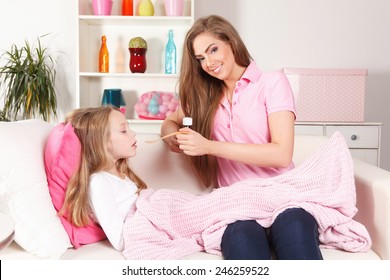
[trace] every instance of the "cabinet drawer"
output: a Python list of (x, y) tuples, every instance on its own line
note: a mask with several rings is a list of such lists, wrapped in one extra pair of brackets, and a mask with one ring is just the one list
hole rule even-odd
[(324, 134), (324, 130), (323, 126), (317, 125), (295, 125), (295, 134), (300, 135), (318, 135), (323, 136)]
[(326, 126), (326, 136), (330, 137), (334, 132), (339, 131), (344, 136), (346, 141), (349, 148), (379, 148), (379, 126)]

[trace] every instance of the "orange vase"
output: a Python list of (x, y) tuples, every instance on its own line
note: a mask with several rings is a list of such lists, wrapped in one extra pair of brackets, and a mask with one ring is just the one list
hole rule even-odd
[(109, 54), (108, 49), (106, 43), (106, 37), (104, 34), (101, 38), (101, 47), (99, 53), (99, 72), (106, 73), (110, 72), (109, 71)]
[(125, 16), (133, 16), (133, 0), (122, 0), (122, 15)]

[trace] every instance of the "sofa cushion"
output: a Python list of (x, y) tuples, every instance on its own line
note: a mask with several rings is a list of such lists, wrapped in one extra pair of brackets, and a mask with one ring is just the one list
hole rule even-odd
[(49, 194), (47, 181), (45, 173), (43, 156), (46, 139), (53, 127), (52, 125), (41, 120), (24, 120), (13, 122), (0, 122), (0, 212), (4, 213), (12, 218), (15, 224), (15, 233), (14, 240), (25, 250), (41, 258), (59, 258), (71, 245), (68, 237), (60, 221), (54, 208)]
[[(78, 167), (80, 159), (81, 144), (70, 123), (66, 124), (60, 123), (53, 129), (48, 138), (45, 150), (45, 166), (49, 189), (53, 204), (58, 213), (63, 206), (67, 185), (70, 178)], [(61, 221), (74, 247), (77, 248), (84, 244), (89, 244), (107, 238), (100, 226), (93, 222), (84, 227), (77, 227), (71, 224), (64, 216), (60, 216)]]

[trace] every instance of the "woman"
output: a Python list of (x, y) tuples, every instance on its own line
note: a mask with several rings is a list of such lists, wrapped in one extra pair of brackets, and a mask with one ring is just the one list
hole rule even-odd
[[(184, 133), (165, 139), (172, 151), (188, 154), (196, 173), (206, 187), (226, 187), (244, 179), (260, 177), (265, 178), (279, 175), (293, 168), (292, 158), (294, 141), (294, 132), (295, 110), (293, 95), (287, 79), (283, 73), (278, 71), (266, 73), (259, 70), (234, 27), (225, 19), (219, 16), (214, 15), (198, 19), (187, 33), (184, 46), (179, 86), (181, 107), (164, 121), (161, 130), (163, 136), (178, 130)], [(221, 249), (224, 259), (270, 259), (273, 254), (279, 259), (323, 259), (319, 247), (317, 222), (309, 213), (299, 208), (291, 208), (281, 213), (270, 228), (264, 228), (254, 221), (238, 221), (229, 225), (222, 236)], [(193, 118), (192, 129), (181, 127), (182, 120), (186, 115)]]

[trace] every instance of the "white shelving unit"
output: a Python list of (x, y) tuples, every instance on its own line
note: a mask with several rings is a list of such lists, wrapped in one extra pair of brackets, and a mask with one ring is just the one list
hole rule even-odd
[[(177, 17), (165, 17), (164, 0), (154, 0), (155, 16), (137, 16), (137, 9), (138, 1), (134, 0), (134, 16), (120, 16), (121, 0), (114, 0), (112, 16), (96, 16), (92, 15), (90, 4), (87, 0), (81, 1), (85, 6), (79, 6), (78, 27), (78, 58), (76, 107), (94, 107), (100, 105), (104, 88), (121, 88), (127, 105), (126, 117), (130, 120), (137, 119), (133, 108), (141, 94), (151, 91), (177, 92), (178, 75), (168, 75), (164, 73), (164, 63), (165, 47), (167, 40), (168, 30), (173, 29), (175, 42), (177, 50), (177, 62), (178, 74), (180, 69), (183, 45), (185, 36), (194, 21), (194, 0), (184, 0), (184, 15)], [(143, 37), (149, 46), (146, 54), (147, 68), (145, 73), (132, 73), (129, 68), (130, 55), (128, 48), (128, 43), (132, 37)], [(98, 57), (102, 35), (106, 35), (110, 59), (110, 73), (98, 73)], [(148, 122), (148, 120), (138, 120), (137, 123)]]

